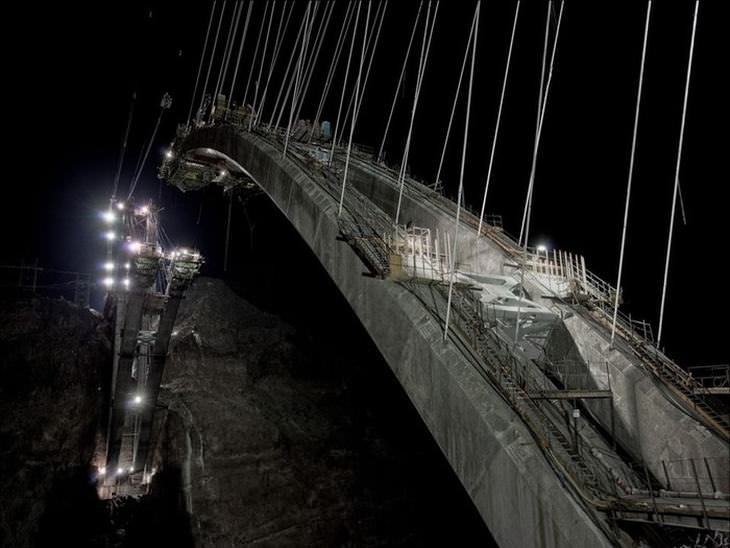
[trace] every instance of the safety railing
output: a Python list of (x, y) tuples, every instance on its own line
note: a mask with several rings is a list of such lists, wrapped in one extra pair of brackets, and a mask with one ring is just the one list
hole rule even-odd
[(713, 390), (730, 388), (730, 365), (726, 364), (710, 365), (689, 367), (688, 371), (697, 382), (705, 389), (712, 393)]
[(91, 277), (88, 273), (66, 271), (41, 267), (36, 264), (32, 265), (0, 265), (0, 290), (6, 294), (37, 294), (57, 298), (61, 297), (83, 307), (89, 307), (90, 294), (92, 286)]
[(656, 477), (647, 480), (651, 497), (682, 498), (689, 497), (730, 501), (730, 474), (727, 463), (727, 456), (713, 456), (715, 457), (664, 459), (655, 462), (632, 465), (637, 474), (643, 474), (649, 479), (649, 469), (660, 471)]

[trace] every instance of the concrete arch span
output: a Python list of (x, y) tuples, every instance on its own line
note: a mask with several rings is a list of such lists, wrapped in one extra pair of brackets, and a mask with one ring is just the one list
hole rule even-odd
[(227, 126), (196, 129), (174, 145), (175, 160), (164, 165), (160, 175), (183, 190), (194, 190), (210, 184), (226, 184), (210, 174), (210, 170), (230, 170), (233, 176), (255, 183), (287, 218), (318, 259), (349, 303), (391, 368), (458, 476), (500, 546), (611, 546), (611, 542), (590, 514), (562, 484), (548, 464), (524, 425), (515, 416), (509, 405), (478, 375), (473, 366), (457, 348), (443, 343), (441, 328), (431, 318), (411, 292), (400, 285), (368, 276), (362, 258), (342, 239), (335, 195), (315, 175), (317, 168), (305, 159), (282, 158), (282, 152), (274, 143), (254, 134), (238, 132)]

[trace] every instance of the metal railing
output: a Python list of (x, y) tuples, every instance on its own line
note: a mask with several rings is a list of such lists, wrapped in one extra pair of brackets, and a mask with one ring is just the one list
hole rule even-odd
[(714, 389), (725, 389), (730, 387), (730, 365), (726, 364), (710, 365), (688, 367), (688, 371), (703, 388), (711, 392)]
[(83, 307), (88, 307), (92, 285), (90, 274), (78, 272), (60, 270), (41, 267), (36, 264), (30, 265), (23, 264), (17, 265), (0, 265), (0, 287), (3, 293), (24, 294), (35, 294), (64, 299)]

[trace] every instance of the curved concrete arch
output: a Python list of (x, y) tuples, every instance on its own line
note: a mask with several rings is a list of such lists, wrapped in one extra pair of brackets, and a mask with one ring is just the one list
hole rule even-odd
[[(599, 524), (603, 517), (580, 503), (550, 466), (528, 430), (509, 405), (477, 371), (471, 358), (450, 342), (445, 344), (441, 327), (413, 294), (401, 285), (365, 275), (367, 269), (359, 255), (345, 242), (341, 241), (336, 198), (304, 168), (299, 160), (284, 157), (275, 145), (254, 134), (237, 132), (227, 125), (196, 130), (176, 145), (178, 163), (186, 161), (186, 152), (208, 148), (211, 162), (225, 161), (256, 183), (287, 218), (321, 263), (370, 335), (453, 468), (497, 542), (506, 547), (613, 546)], [(185, 190), (195, 190), (196, 182), (188, 181), (180, 186)], [(208, 184), (200, 180), (198, 187)]]

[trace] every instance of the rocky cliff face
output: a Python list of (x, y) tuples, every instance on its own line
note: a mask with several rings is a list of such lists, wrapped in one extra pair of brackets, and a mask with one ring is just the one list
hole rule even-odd
[(362, 352), (354, 348), (345, 356), (321, 347), (329, 341), (326, 334), (305, 340), (291, 327), (240, 299), (219, 280), (202, 279), (195, 283), (181, 309), (161, 394), (163, 431), (157, 451), (160, 469), (179, 471), (184, 503), (191, 516), (192, 533), (197, 546), (403, 546), (440, 544), (439, 540), (489, 542), (486, 530), (430, 440), (384, 363), (363, 363)]
[(51, 544), (54, 533), (62, 529), (70, 533), (68, 539), (85, 545), (95, 533), (88, 519), (96, 510), (95, 493), (88, 469), (95, 447), (95, 436), (101, 403), (102, 372), (111, 362), (110, 344), (105, 326), (99, 317), (68, 302), (41, 298), (24, 300), (1, 300), (0, 306), (0, 545), (18, 547)]
[(291, 325), (252, 306), (219, 280), (202, 278), (192, 287), (181, 309), (163, 382), (157, 425), (161, 431), (155, 453), (157, 469), (149, 495), (139, 499), (98, 500), (90, 471), (98, 420), (103, 422), (103, 396), (112, 362), (108, 327), (99, 316), (63, 301), (44, 299), (0, 301), (0, 546), (97, 546), (101, 547), (178, 546), (492, 546), (487, 530), (390, 371), (354, 319), (327, 307), (311, 311), (311, 321)]

